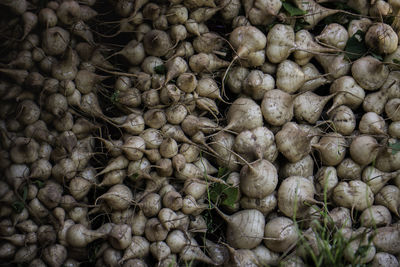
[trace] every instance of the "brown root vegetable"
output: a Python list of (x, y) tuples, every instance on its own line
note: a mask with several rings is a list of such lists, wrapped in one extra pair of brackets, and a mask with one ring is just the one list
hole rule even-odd
[(380, 54), (390, 54), (396, 51), (398, 44), (398, 37), (396, 33), (389, 24), (382, 23), (376, 23), (371, 26), (368, 29), (365, 36), (365, 41), (367, 45), (371, 48), (375, 50)]
[(377, 229), (375, 235), (373, 239), (373, 243), (377, 249), (383, 252), (389, 253), (392, 254), (398, 254), (400, 251), (400, 231), (397, 227), (389, 226), (385, 226), (387, 227), (382, 227)]
[(360, 216), (360, 221), (362, 226), (367, 227), (372, 227), (389, 226), (392, 222), (392, 217), (389, 210), (384, 206), (378, 205), (374, 205), (369, 208), (365, 209)]
[(353, 208), (357, 210), (362, 211), (371, 206), (374, 201), (374, 197), (373, 193), (367, 184), (359, 180), (356, 180), (348, 182), (341, 182), (334, 188), (333, 193), (333, 199), (336, 203), (342, 207)]
[(379, 205), (382, 205), (388, 208), (388, 209), (399, 217), (399, 213), (400, 193), (400, 189), (397, 187), (393, 185), (387, 185), (384, 187), (376, 194), (375, 199), (375, 203)]
[(394, 267), (399, 265), (398, 259), (393, 255), (385, 252), (379, 252), (375, 254), (374, 258), (371, 263), (371, 266), (374, 267), (384, 266), (389, 267)]
[(263, 198), (272, 193), (275, 189), (277, 185), (278, 181), (278, 175), (276, 169), (273, 164), (266, 160), (259, 160), (245, 166), (241, 169), (240, 176), (240, 190), (247, 196), (253, 198)]
[(375, 90), (381, 87), (384, 83), (389, 74), (389, 70), (387, 66), (375, 58), (371, 56), (367, 56), (359, 59), (353, 63), (351, 69), (353, 77), (362, 88), (370, 91)]
[(362, 166), (363, 166), (367, 165), (371, 163), (376, 159), (379, 152), (380, 147), (376, 140), (376, 139), (371, 136), (367, 135), (360, 135), (362, 136), (357, 136), (352, 142), (350, 145), (350, 149), (349, 149), (351, 157), (354, 161)]
[(268, 222), (265, 226), (265, 231), (264, 236), (265, 238), (264, 243), (267, 248), (274, 252), (284, 252), (293, 246), (297, 242), (298, 236), (294, 222), (290, 219), (286, 217), (276, 217)]
[(312, 202), (314, 199), (315, 189), (313, 183), (309, 180), (303, 177), (299, 176), (292, 176), (285, 179), (281, 184), (278, 190), (278, 207), (286, 216), (291, 217), (295, 216), (299, 218), (303, 218), (308, 207), (306, 202)]
[(309, 154), (311, 150), (311, 138), (308, 133), (304, 130), (300, 128), (298, 124), (291, 122), (287, 122), (282, 128), (275, 136), (277, 148), (286, 158), (290, 162), (294, 163), (300, 160)]
[(312, 147), (316, 149), (320, 152), (321, 159), (324, 165), (331, 166), (335, 166), (339, 164), (344, 158), (346, 154), (346, 149), (347, 143), (345, 139), (340, 134), (336, 133), (328, 133), (330, 134), (322, 137), (317, 144), (313, 144)]
[(264, 234), (265, 220), (263, 214), (259, 211), (254, 209), (244, 210), (237, 212), (230, 216), (227, 216), (217, 209), (220, 216), (226, 221), (228, 225), (227, 230), (227, 242), (232, 246), (236, 248), (249, 249), (255, 248), (262, 242), (262, 238)]

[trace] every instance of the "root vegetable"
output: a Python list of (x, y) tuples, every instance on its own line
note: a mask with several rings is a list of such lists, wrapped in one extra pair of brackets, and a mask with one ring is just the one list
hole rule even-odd
[(299, 218), (303, 218), (307, 209), (307, 202), (313, 201), (315, 190), (313, 183), (307, 179), (303, 177), (299, 176), (292, 176), (285, 179), (281, 184), (278, 190), (278, 207), (286, 216), (291, 217), (295, 216)]
[(115, 249), (121, 250), (125, 249), (130, 245), (132, 238), (131, 228), (129, 225), (125, 224), (118, 224), (113, 226), (108, 236), (111, 244)]
[(333, 199), (336, 203), (342, 207), (350, 208), (355, 210), (362, 211), (371, 206), (374, 200), (374, 196), (371, 190), (367, 184), (359, 180), (355, 180), (348, 182), (341, 182), (334, 188), (333, 193)]
[(194, 162), (195, 166), (199, 168), (202, 171), (208, 174), (208, 175), (212, 175), (217, 173), (218, 171), (206, 158), (202, 158)]
[(54, 244), (43, 249), (43, 258), (46, 263), (50, 265), (48, 266), (55, 267), (60, 266), (64, 263), (67, 258), (67, 249), (63, 246), (59, 244)]
[(244, 196), (243, 195), (240, 199), (240, 204), (243, 209), (256, 209), (263, 213), (264, 216), (266, 216), (277, 207), (277, 200), (275, 194), (276, 193), (273, 193), (261, 199), (257, 198), (251, 198)]
[(395, 227), (388, 226), (386, 227), (382, 227), (377, 229), (376, 233), (373, 239), (373, 243), (377, 249), (383, 252), (389, 253), (392, 254), (396, 254), (400, 252), (400, 233), (399, 229)]
[(82, 20), (79, 20), (72, 25), (71, 29), (71, 33), (81, 38), (91, 45), (93, 46), (95, 45), (94, 38), (89, 26)]
[(375, 199), (375, 203), (379, 205), (382, 205), (388, 208), (388, 209), (399, 217), (399, 211), (398, 209), (400, 201), (400, 189), (393, 185), (388, 185), (384, 187), (376, 194)]
[(350, 38), (352, 36), (360, 30), (363, 32), (367, 32), (368, 29), (372, 22), (370, 19), (366, 18), (360, 18), (362, 19), (354, 20), (350, 21), (350, 22), (347, 30)]
[(53, 166), (52, 171), (52, 176), (58, 181), (62, 183), (64, 179), (69, 180), (73, 178), (76, 174), (77, 168), (75, 164), (72, 159), (68, 158), (67, 158), (60, 160), (57, 164)]
[(186, 262), (195, 260), (203, 262), (209, 265), (216, 265), (200, 248), (197, 242), (194, 238), (190, 238), (190, 243), (185, 246), (179, 254), (181, 260), (185, 261)]
[(36, 257), (38, 250), (38, 248), (36, 244), (33, 244), (22, 247), (21, 247), (15, 252), (14, 257), (14, 262), (19, 263), (26, 263), (31, 261)]
[(351, 76), (345, 76), (341, 77), (333, 82), (330, 88), (330, 93), (337, 93), (333, 100), (333, 104), (331, 108), (326, 112), (329, 113), (337, 107), (341, 105), (345, 105), (353, 109), (355, 109), (362, 103), (365, 96), (365, 92), (364, 91)]
[(145, 143), (143, 139), (141, 137), (137, 136), (127, 136), (124, 141), (124, 143), (122, 147), (122, 150), (128, 160), (140, 160), (143, 156), (143, 151), (145, 148)]
[(344, 158), (346, 154), (346, 149), (347, 143), (345, 139), (340, 134), (336, 133), (332, 133), (322, 137), (317, 144), (313, 144), (312, 147), (316, 149), (320, 152), (320, 156), (322, 161), (324, 165), (335, 166), (339, 164)]
[[(295, 36), (295, 44), (292, 50), (294, 50), (294, 57), (297, 64), (302, 65), (306, 65), (313, 57), (315, 55), (321, 60), (327, 59), (334, 60), (329, 54), (325, 54), (328, 56), (324, 58), (325, 53), (335, 52), (335, 49), (326, 47), (321, 45), (316, 42), (313, 35), (308, 31), (303, 29), (297, 32)], [(330, 68), (329, 66), (323, 66), (325, 67)], [(344, 68), (343, 71), (347, 71)]]
[(367, 227), (373, 227), (388, 226), (390, 225), (392, 221), (392, 217), (389, 210), (384, 206), (378, 205), (374, 205), (369, 208), (364, 210), (360, 216), (360, 221), (362, 226)]
[(262, 101), (261, 106), (262, 114), (265, 120), (270, 124), (274, 126), (281, 126), (288, 122), (292, 119), (293, 115), (293, 105), (294, 97), (291, 95), (281, 90), (277, 89), (273, 89), (266, 92)]
[(272, 193), (275, 189), (277, 185), (278, 181), (278, 177), (276, 169), (269, 161), (265, 160), (258, 160), (251, 164), (245, 166), (241, 169), (240, 176), (240, 190), (247, 196), (253, 198), (263, 198), (267, 196)]
[(267, 38), (267, 44), (266, 53), (269, 60), (273, 63), (279, 63), (283, 61), (288, 58), (295, 45), (295, 36), (293, 28), (291, 26), (282, 24), (275, 24), (268, 33)]
[(122, 256), (122, 255), (121, 251), (111, 248), (106, 248), (102, 254), (102, 259), (105, 265), (108, 266), (116, 266), (120, 265), (118, 263)]
[(211, 53), (201, 53), (193, 55), (189, 59), (189, 65), (191, 70), (196, 73), (209, 72), (213, 72), (225, 67), (229, 67), (229, 62), (228, 62), (217, 57), (215, 54)]
[(168, 230), (162, 225), (158, 218), (151, 218), (146, 222), (145, 233), (145, 238), (151, 242), (157, 241), (161, 241), (165, 240), (168, 234)]
[(363, 171), (362, 176), (362, 180), (368, 184), (374, 194), (378, 193), (385, 185), (389, 180), (398, 176), (399, 175), (399, 171), (394, 172), (390, 173), (386, 173), (379, 170), (372, 166), (367, 166)]
[(351, 65), (346, 59), (345, 55), (342, 53), (338, 55), (320, 54), (315, 55), (315, 57), (320, 64), (321, 64), (330, 79), (336, 79), (346, 75), (349, 73)]
[(182, 208), (183, 202), (181, 194), (175, 191), (170, 191), (165, 194), (162, 199), (163, 206), (164, 206), (173, 210), (176, 211), (180, 210)]
[(341, 25), (337, 23), (331, 23), (324, 28), (320, 35), (316, 36), (315, 39), (321, 42), (330, 46), (332, 46), (342, 50), (344, 49), (347, 43), (349, 36), (347, 30)]
[[(370, 239), (367, 237), (371, 235), (365, 232), (367, 231), (363, 229), (363, 234), (362, 232), (361, 236), (357, 236), (350, 241), (347, 245), (344, 251), (344, 258), (348, 261), (358, 261), (363, 264), (371, 261), (375, 255), (376, 251), (376, 249), (374, 245), (370, 243)], [(362, 255), (360, 255), (356, 252), (360, 249), (359, 248), (365, 246), (367, 246), (366, 252)]]
[(42, 41), (42, 48), (46, 54), (47, 55), (53, 56), (62, 54), (67, 48), (68, 45), (70, 40), (70, 34), (62, 28), (61, 28), (57, 26), (48, 29), (43, 32)]
[(165, 56), (172, 46), (172, 42), (169, 36), (165, 31), (157, 30), (151, 30), (145, 34), (143, 41), (143, 45), (145, 50), (148, 55), (159, 57)]
[(389, 70), (387, 66), (375, 58), (371, 56), (367, 56), (359, 59), (353, 63), (351, 69), (353, 77), (362, 88), (366, 90), (372, 91), (377, 89), (381, 87), (384, 83), (389, 74)]
[(257, 247), (261, 243), (264, 232), (265, 223), (265, 219), (263, 215), (260, 211), (254, 209), (244, 210), (237, 212), (230, 216), (227, 216), (217, 209), (218, 212), (222, 218), (226, 221), (228, 225), (227, 230), (227, 241), (231, 246), (235, 248), (250, 249)]
[(218, 156), (216, 160), (217, 164), (221, 166), (224, 166), (232, 170), (236, 170), (239, 166), (238, 167), (237, 156), (233, 153), (232, 152), (232, 148), (234, 144), (234, 140), (235, 140), (234, 136), (228, 133), (222, 131), (213, 136), (213, 143), (211, 143), (211, 146)]
[(197, 200), (199, 199), (206, 193), (208, 185), (207, 184), (205, 181), (203, 181), (195, 179), (190, 179), (185, 180), (184, 187), (184, 192), (188, 195), (192, 196), (193, 198)]
[(365, 36), (365, 41), (368, 46), (373, 49), (380, 54), (390, 54), (396, 51), (398, 44), (398, 37), (396, 33), (389, 24), (382, 23), (376, 23), (371, 26), (368, 29)]
[(386, 127), (384, 119), (380, 116), (374, 112), (368, 112), (363, 115), (359, 124), (359, 129), (361, 133), (366, 134), (374, 135), (375, 134), (385, 134), (386, 130)]
[(379, 152), (379, 146), (376, 140), (376, 139), (371, 136), (365, 135), (360, 135), (362, 136), (357, 136), (352, 142), (350, 145), (350, 149), (349, 149), (351, 157), (354, 161), (362, 166), (363, 166), (367, 165), (371, 163), (376, 159)]
[(295, 226), (292, 220), (286, 217), (276, 217), (268, 222), (265, 226), (265, 231), (264, 236), (265, 238), (264, 243), (267, 248), (274, 252), (284, 252), (288, 250), (292, 246), (295, 244), (298, 238), (298, 234), (296, 230)]
[(10, 69), (0, 68), (0, 72), (4, 74), (13, 80), (18, 84), (20, 85), (24, 83), (29, 74), (27, 71), (28, 70), (24, 70)]
[(275, 84), (275, 80), (274, 79), (271, 75), (267, 74), (265, 74), (261, 71), (257, 70), (252, 70), (243, 82), (243, 92), (244, 92), (249, 95), (255, 100), (261, 100), (263, 97), (266, 91), (268, 91), (274, 89)]
[(308, 63), (303, 66), (302, 65), (302, 70), (305, 75), (305, 82), (298, 92), (301, 92), (312, 91), (330, 82), (325, 76), (321, 75), (321, 74), (317, 68), (312, 63)]
[(95, 240), (101, 238), (103, 238), (107, 235), (98, 231), (89, 230), (84, 226), (80, 224), (75, 224), (71, 226), (67, 229), (66, 235), (66, 239), (69, 245), (75, 247), (84, 247), (91, 242)]
[(21, 15), (27, 10), (28, 6), (28, 2), (25, 0), (10, 1), (6, 0), (7, 1), (2, 1), (2, 3), (1, 4), (6, 6), (10, 8), (12, 12), (16, 14)]
[(232, 44), (233, 48), (237, 50), (237, 57), (241, 57), (245, 58), (251, 53), (265, 48), (267, 40), (265, 36), (261, 31), (256, 28), (252, 26), (242, 26), (235, 29), (230, 35), (229, 42)]
[(159, 194), (153, 193), (149, 193), (143, 198), (139, 204), (139, 206), (143, 212), (143, 214), (147, 217), (151, 217), (156, 216), (159, 212), (162, 206), (161, 203), (161, 198)]
[(222, 38), (217, 34), (209, 32), (201, 35), (197, 37), (193, 40), (193, 47), (197, 53), (213, 53), (214, 51), (218, 51), (222, 48), (224, 43)]
[(117, 185), (112, 186), (106, 193), (97, 198), (96, 202), (100, 199), (104, 199), (110, 207), (114, 210), (123, 210), (127, 209), (131, 205), (133, 197), (131, 190), (126, 186), (121, 184), (117, 184)]
[(398, 138), (396, 139), (400, 138), (400, 121), (396, 121), (398, 122), (393, 122), (389, 125), (388, 130), (388, 134), (393, 138)]
[(63, 24), (70, 25), (76, 20), (80, 17), (80, 12), (81, 10), (79, 5), (78, 2), (72, 1), (67, 1), (60, 4), (60, 5), (57, 9), (57, 15), (59, 19)]
[(281, 178), (286, 178), (292, 176), (297, 176), (308, 177), (313, 175), (314, 167), (314, 161), (310, 154), (298, 161), (293, 163), (289, 162), (286, 163), (279, 169)]
[(277, 148), (291, 163), (297, 162), (302, 159), (310, 153), (311, 149), (311, 142), (310, 144), (311, 139), (307, 132), (300, 128), (298, 124), (291, 122), (287, 122), (282, 128), (275, 136)]
[(119, 260), (119, 264), (121, 264), (126, 261), (130, 259), (137, 258), (142, 258), (146, 257), (149, 253), (149, 249), (150, 245), (146, 238), (145, 238), (141, 236), (132, 236), (132, 241), (130, 245), (124, 252), (123, 257)]
[(350, 158), (345, 158), (337, 167), (337, 173), (339, 178), (343, 180), (355, 180), (360, 179), (362, 170), (360, 165), (355, 162)]
[(336, 95), (334, 94), (326, 96), (320, 96), (311, 92), (305, 92), (295, 98), (293, 102), (294, 110), (294, 115), (298, 121), (305, 121), (311, 124), (315, 124), (320, 117), (325, 106), (328, 101)]
[(340, 11), (326, 8), (320, 5), (315, 1), (309, 1), (305, 2), (300, 0), (295, 0), (294, 3), (298, 8), (304, 11), (309, 15), (304, 18), (305, 20), (308, 24), (305, 28), (309, 29), (314, 27), (320, 21), (324, 18)]
[(165, 242), (161, 241), (159, 242), (154, 242), (150, 245), (149, 249), (152, 255), (159, 261), (160, 261), (168, 257), (171, 253), (171, 251), (169, 247)]
[(277, 153), (277, 149), (274, 140), (275, 139), (272, 132), (265, 127), (258, 127), (251, 130), (247, 130), (243, 131), (236, 137), (235, 142), (233, 147), (235, 151), (247, 161), (251, 162), (258, 159), (265, 159), (272, 162), (276, 159)]
[[(386, 172), (397, 171), (400, 167), (400, 154), (398, 153), (393, 153), (391, 149), (389, 148), (381, 148), (376, 159), (375, 163), (375, 167), (380, 170)], [(390, 146), (398, 142), (394, 139), (389, 139), (387, 143), (385, 142), (387, 146)]]
[(339, 229), (348, 229), (352, 227), (352, 219), (351, 214), (349, 209), (342, 207), (336, 207), (329, 212), (329, 220)]
[(269, 265), (274, 265), (278, 264), (279, 260), (279, 254), (270, 250), (263, 245), (260, 245), (251, 251), (255, 254), (257, 258), (259, 263), (266, 266)]
[(379, 252), (377, 253), (376, 253), (372, 262), (371, 261), (371, 266), (374, 267), (383, 266), (390, 267), (394, 267), (399, 265), (398, 259), (395, 256), (385, 252)]
[(289, 94), (295, 93), (299, 89), (302, 87), (305, 82), (305, 75), (300, 66), (294, 62), (289, 60), (285, 60), (279, 64), (277, 69), (276, 76), (276, 87)]
[(348, 106), (344, 105), (340, 105), (334, 109), (330, 112), (329, 117), (332, 122), (334, 131), (342, 135), (351, 135), (354, 131), (356, 127), (356, 119), (355, 115), (352, 110)]
[(385, 112), (389, 119), (390, 119), (393, 121), (400, 121), (400, 114), (399, 110), (400, 102), (400, 98), (393, 98), (388, 101), (385, 106)]
[(317, 193), (321, 196), (325, 196), (325, 192), (328, 197), (331, 195), (333, 188), (337, 185), (338, 181), (337, 173), (336, 168), (332, 167), (321, 167), (318, 171), (316, 175), (316, 179), (318, 183), (316, 185), (316, 189)]

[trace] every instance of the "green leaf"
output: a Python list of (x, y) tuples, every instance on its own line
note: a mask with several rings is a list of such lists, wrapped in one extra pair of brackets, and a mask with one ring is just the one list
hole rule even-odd
[(238, 199), (238, 188), (236, 187), (229, 187), (231, 188), (227, 188), (224, 190), (223, 191), (224, 198), (221, 204), (227, 206), (231, 207), (233, 208)]
[(118, 96), (119, 98), (119, 90), (117, 90), (111, 95), (110, 99), (113, 104), (117, 103), (119, 99)]
[(382, 56), (379, 55), (372, 52), (370, 53), (371, 55), (372, 56), (377, 59), (381, 61), (383, 61), (383, 60)]
[(393, 155), (399, 152), (400, 150), (400, 141), (395, 142), (397, 143), (389, 144), (389, 148), (391, 148), (392, 152)]
[(400, 60), (396, 59), (393, 59), (392, 62), (396, 64), (400, 64)]
[(363, 257), (367, 254), (368, 250), (372, 247), (368, 245), (363, 245), (365, 246), (359, 246), (359, 247), (356, 252), (355, 254), (357, 255), (361, 255), (359, 256)]
[(210, 196), (211, 201), (216, 204), (217, 204), (218, 201), (223, 189), (220, 187), (223, 185), (219, 184), (214, 184), (216, 185), (211, 186), (209, 194)]
[(219, 167), (217, 177), (220, 178), (224, 176), (228, 173), (228, 169), (224, 167)]
[(302, 18), (300, 19), (296, 19), (295, 25), (294, 27), (294, 31), (296, 32), (301, 30), (310, 25), (310, 24), (303, 19)]
[(154, 71), (158, 74), (161, 74), (162, 75), (167, 73), (167, 70), (165, 65), (159, 65), (154, 67)]
[[(239, 188), (230, 186), (220, 183), (216, 183), (212, 185), (211, 184), (209, 191), (209, 197), (212, 202), (216, 205), (218, 206), (219, 204), (231, 207), (235, 207), (234, 206), (238, 199), (239, 193), (238, 189)], [(229, 173), (229, 169), (224, 167), (219, 167), (217, 177), (226, 180), (227, 176)]]
[(238, 199), (238, 194), (239, 192), (237, 187), (231, 187), (223, 184), (217, 183), (212, 186), (210, 190), (210, 200), (218, 206), (219, 203), (226, 206), (233, 207), (235, 207), (234, 206)]
[(43, 181), (39, 180), (36, 180), (32, 183), (34, 184), (40, 189), (44, 187), (45, 183)]
[(133, 179), (133, 181), (137, 179), (139, 176), (139, 174), (137, 173), (132, 174), (130, 177), (132, 181)]
[(12, 207), (17, 213), (21, 213), (25, 206), (25, 204), (24, 203), (20, 201), (15, 201), (17, 202), (12, 203)]
[(395, 16), (385, 16), (384, 21), (384, 23), (389, 25), (393, 24), (394, 20), (395, 20)]
[(368, 52), (366, 45), (365, 47), (364, 39), (365, 33), (360, 30), (358, 30), (353, 36), (349, 38), (346, 44), (345, 51), (347, 59), (348, 58), (351, 60), (355, 60), (361, 57)]
[(306, 14), (307, 12), (296, 7), (289, 3), (285, 2), (283, 2), (282, 5), (285, 10), (291, 15), (289, 16), (301, 16)]

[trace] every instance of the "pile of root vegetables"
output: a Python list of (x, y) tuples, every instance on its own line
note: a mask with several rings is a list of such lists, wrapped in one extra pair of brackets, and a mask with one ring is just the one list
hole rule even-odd
[[(332, 1), (296, 0), (0, 0), (0, 261), (7, 266), (55, 267), (100, 266), (298, 266), (400, 266), (400, 68), (400, 1), (366, 0)], [(330, 258), (327, 251), (339, 252)]]

